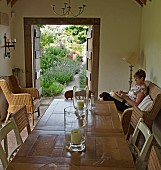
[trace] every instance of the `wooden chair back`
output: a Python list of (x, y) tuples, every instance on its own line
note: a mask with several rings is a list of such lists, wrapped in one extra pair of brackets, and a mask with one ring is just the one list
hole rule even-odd
[[(135, 162), (137, 169), (140, 169), (141, 170), (142, 168), (143, 163), (145, 159), (145, 157), (147, 153), (151, 143), (153, 139), (153, 136), (150, 130), (145, 123), (144, 123), (142, 118), (140, 118), (138, 123), (130, 140), (129, 141), (129, 146), (132, 153), (134, 157)], [(137, 144), (137, 140), (139, 136), (139, 133), (142, 133), (143, 137), (144, 135), (145, 140), (143, 145), (141, 149), (135, 144)]]
[(15, 119), (14, 120), (17, 125), (19, 132), (19, 133), (23, 132), (21, 131), (26, 128), (29, 136), (30, 132), (31, 134), (31, 129), (28, 117), (27, 110), (25, 105), (23, 105), (20, 109), (11, 115), (11, 119)]
[(156, 146), (152, 146), (152, 147), (148, 161), (148, 163), (147, 170), (161, 170), (161, 149), (160, 149)]
[[(4, 126), (0, 129), (0, 158), (2, 162), (2, 164), (5, 170), (8, 165), (10, 161), (13, 157), (13, 156), (18, 149), (21, 146), (23, 142), (21, 137), (17, 126), (14, 120), (15, 119), (13, 119), (9, 122)], [(12, 151), (11, 157), (8, 157), (8, 147), (7, 138), (7, 134), (13, 130), (14, 132), (16, 137), (17, 145), (16, 149), (15, 149), (13, 153)], [(2, 145), (2, 141), (4, 142), (4, 146)]]
[[(64, 95), (67, 100), (71, 99), (72, 101), (73, 95), (73, 90), (70, 90), (66, 91)], [(89, 98), (91, 98), (91, 94), (93, 94), (93, 93), (90, 89), (89, 92)]]

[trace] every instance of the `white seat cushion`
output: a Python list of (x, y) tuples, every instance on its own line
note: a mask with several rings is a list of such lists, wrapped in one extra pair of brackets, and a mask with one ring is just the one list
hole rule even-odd
[(147, 95), (138, 106), (138, 108), (142, 111), (149, 111), (151, 109), (153, 102), (153, 101), (150, 96), (151, 95)]

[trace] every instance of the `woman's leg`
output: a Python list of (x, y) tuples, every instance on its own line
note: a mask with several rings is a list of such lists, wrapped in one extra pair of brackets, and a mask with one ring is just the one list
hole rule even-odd
[(109, 93), (105, 92), (101, 93), (99, 96), (101, 99), (102, 97), (104, 101), (114, 101), (117, 109), (118, 110), (123, 112), (125, 109), (129, 108), (129, 106), (128, 106), (123, 102), (121, 102), (112, 97), (111, 96)]

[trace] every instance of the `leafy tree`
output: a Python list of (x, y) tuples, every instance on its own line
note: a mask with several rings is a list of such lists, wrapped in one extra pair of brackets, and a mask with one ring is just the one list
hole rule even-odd
[(65, 28), (65, 32), (64, 33), (68, 36), (72, 36), (73, 37), (75, 42), (78, 44), (84, 44), (82, 43), (86, 42), (86, 34), (88, 27), (86, 26), (75, 25), (73, 26), (69, 26)]
[(41, 37), (41, 44), (40, 42), (41, 49), (45, 50), (43, 49), (48, 46), (52, 43), (54, 43), (54, 38), (51, 34), (50, 36), (47, 32), (42, 32)]

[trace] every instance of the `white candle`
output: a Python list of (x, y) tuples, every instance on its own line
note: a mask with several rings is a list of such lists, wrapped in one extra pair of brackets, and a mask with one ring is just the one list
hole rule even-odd
[(71, 143), (74, 144), (80, 144), (81, 142), (81, 131), (78, 129), (73, 129), (71, 132)]
[(6, 42), (9, 43), (12, 41), (10, 39), (6, 39)]
[(13, 39), (12, 42), (16, 43), (16, 39)]
[(84, 104), (84, 100), (77, 100), (77, 109), (79, 110), (83, 110)]

